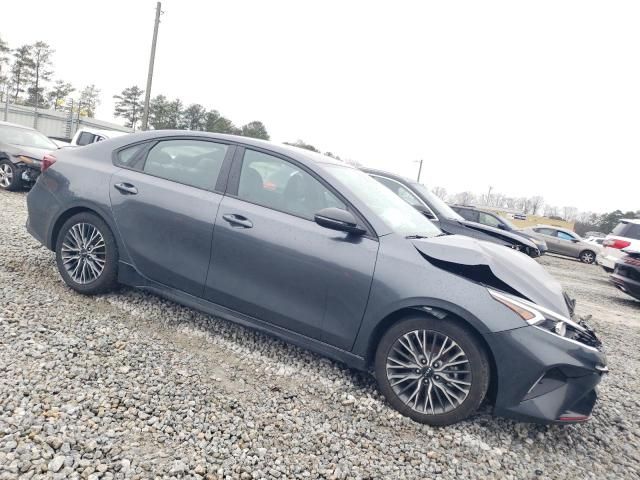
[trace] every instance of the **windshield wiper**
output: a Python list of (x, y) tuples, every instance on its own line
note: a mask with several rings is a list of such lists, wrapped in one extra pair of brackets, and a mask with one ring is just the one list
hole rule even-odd
[(422, 239), (431, 238), (431, 237), (420, 235), (409, 235), (404, 238), (409, 239)]

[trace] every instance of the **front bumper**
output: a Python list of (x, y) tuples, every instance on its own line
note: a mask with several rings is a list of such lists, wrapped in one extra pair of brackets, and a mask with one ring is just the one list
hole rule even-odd
[(512, 330), (491, 334), (485, 337), (494, 355), (497, 372), (497, 379), (494, 414), (533, 423), (572, 423), (588, 420), (590, 416), (597, 399), (597, 385), (607, 371), (606, 357), (601, 350), (577, 342), (564, 339), (533, 326), (528, 326)]

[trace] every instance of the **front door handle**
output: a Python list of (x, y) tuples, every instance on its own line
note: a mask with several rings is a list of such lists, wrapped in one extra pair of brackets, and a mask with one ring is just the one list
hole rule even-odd
[(232, 214), (225, 214), (222, 218), (234, 227), (251, 228), (253, 227), (253, 223), (248, 219), (242, 215)]
[(121, 192), (121, 193), (134, 195), (138, 193), (138, 192), (137, 188), (133, 185), (129, 183), (119, 183), (114, 185), (115, 188)]

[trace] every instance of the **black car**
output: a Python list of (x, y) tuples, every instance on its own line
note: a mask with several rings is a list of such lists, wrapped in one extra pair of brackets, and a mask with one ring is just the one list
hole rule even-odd
[(557, 282), (536, 261), (512, 249), (460, 235), (444, 235), (436, 225), (367, 174), (340, 161), (302, 149), (244, 137), (200, 132), (166, 130), (136, 133), (74, 149), (60, 149), (43, 163), (43, 171), (27, 197), (28, 215), (26, 230), (55, 253), (58, 271), (68, 286), (85, 295), (107, 292), (121, 283), (139, 288), (300, 345), (364, 371), (374, 372), (381, 392), (400, 413), (420, 422), (444, 426), (470, 416), (486, 398), (493, 403), (495, 414), (528, 421), (563, 423), (588, 420), (597, 398), (596, 387), (607, 367), (598, 337), (574, 313), (574, 306)]
[(611, 282), (618, 288), (625, 293), (638, 300), (640, 300), (640, 252), (624, 252), (628, 254), (616, 262), (613, 272), (610, 277)]
[(472, 206), (463, 205), (451, 205), (451, 208), (458, 213), (464, 218), (469, 221), (479, 223), (483, 225), (499, 229), (506, 232), (514, 233), (527, 238), (536, 244), (542, 255), (549, 250), (546, 242), (536, 238), (515, 226), (505, 218), (493, 212), (480, 209)]
[(524, 252), (534, 258), (541, 254), (539, 246), (527, 236), (516, 233), (495, 228), (466, 220), (442, 200), (431, 192), (428, 188), (421, 184), (388, 172), (366, 168), (361, 169), (391, 190), (401, 198), (419, 211), (440, 228), (444, 233), (462, 235), (511, 247)]
[(0, 189), (15, 191), (34, 183), (40, 173), (43, 157), (48, 153), (58, 148), (56, 144), (43, 134), (34, 129), (15, 124), (0, 121)]

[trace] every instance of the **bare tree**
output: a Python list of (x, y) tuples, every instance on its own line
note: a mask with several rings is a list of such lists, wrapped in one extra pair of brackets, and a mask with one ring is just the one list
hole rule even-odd
[(535, 197), (531, 197), (530, 202), (531, 214), (535, 215), (540, 210), (541, 210), (544, 204), (544, 198), (541, 196), (533, 196)]
[(446, 200), (447, 196), (447, 192), (445, 188), (443, 187), (437, 186), (432, 189), (432, 193), (442, 200)]
[(578, 209), (575, 207), (566, 206), (564, 207), (563, 208), (563, 217), (565, 220), (570, 222), (575, 220), (578, 214)]
[(472, 192), (467, 191), (463, 192), (462, 192), (455, 195), (454, 198), (455, 203), (465, 205), (471, 205), (475, 202), (476, 198), (476, 197)]

